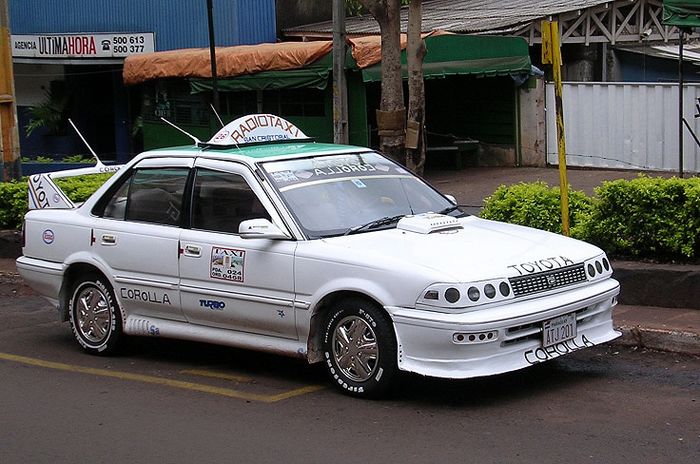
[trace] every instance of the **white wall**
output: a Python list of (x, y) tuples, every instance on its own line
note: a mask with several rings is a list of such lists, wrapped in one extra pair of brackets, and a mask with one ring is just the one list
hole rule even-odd
[[(565, 83), (563, 89), (564, 120), (566, 140), (567, 164), (575, 166), (645, 170), (678, 171), (678, 86), (674, 84), (634, 83), (590, 83)], [(553, 84), (547, 83), (546, 95), (547, 115), (547, 162), (558, 165), (556, 137), (556, 127)], [(684, 87), (684, 116), (700, 138), (700, 119), (695, 119), (697, 99), (700, 95), (700, 84), (689, 84)], [(686, 128), (684, 134), (684, 172), (700, 172), (700, 149)]]

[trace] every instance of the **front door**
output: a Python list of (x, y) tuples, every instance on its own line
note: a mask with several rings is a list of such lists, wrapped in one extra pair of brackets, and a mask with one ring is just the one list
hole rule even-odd
[(183, 230), (181, 235), (180, 292), (184, 314), (190, 323), (295, 339), (297, 335), (294, 307), (294, 256), (296, 245), (295, 240), (243, 239), (238, 234), (238, 225), (246, 219), (266, 218), (281, 226), (282, 222), (252, 172), (245, 166), (230, 162), (199, 159), (196, 163), (191, 215), (192, 219), (191, 228)]

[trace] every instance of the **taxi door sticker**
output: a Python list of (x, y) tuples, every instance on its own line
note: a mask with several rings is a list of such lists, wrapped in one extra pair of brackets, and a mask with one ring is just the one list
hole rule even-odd
[(214, 246), (212, 249), (210, 275), (211, 278), (236, 282), (244, 282), (245, 254), (244, 250), (234, 249)]

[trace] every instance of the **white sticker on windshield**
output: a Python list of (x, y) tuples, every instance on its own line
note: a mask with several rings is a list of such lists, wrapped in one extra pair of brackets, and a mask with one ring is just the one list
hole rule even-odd
[(271, 173), (273, 178), (276, 183), (289, 182), (294, 182), (300, 180), (296, 176), (292, 171), (286, 170), (288, 171), (279, 171)]
[(366, 188), (366, 185), (362, 180), (358, 179), (352, 179), (353, 184), (357, 187), (360, 188)]

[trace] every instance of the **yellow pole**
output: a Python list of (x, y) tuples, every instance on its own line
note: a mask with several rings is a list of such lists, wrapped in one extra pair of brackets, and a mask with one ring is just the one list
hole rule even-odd
[(542, 53), (543, 63), (552, 63), (553, 76), (555, 87), (555, 105), (557, 137), (560, 183), (562, 229), (563, 235), (570, 236), (569, 217), (568, 188), (568, 181), (566, 169), (566, 151), (563, 109), (561, 67), (562, 63), (559, 36), (558, 21), (542, 21)]
[(15, 102), (14, 79), (13, 75), (10, 34), (9, 27), (9, 18), (7, 0), (0, 0), (0, 150), (2, 154), (2, 181), (20, 178), (19, 139)]

